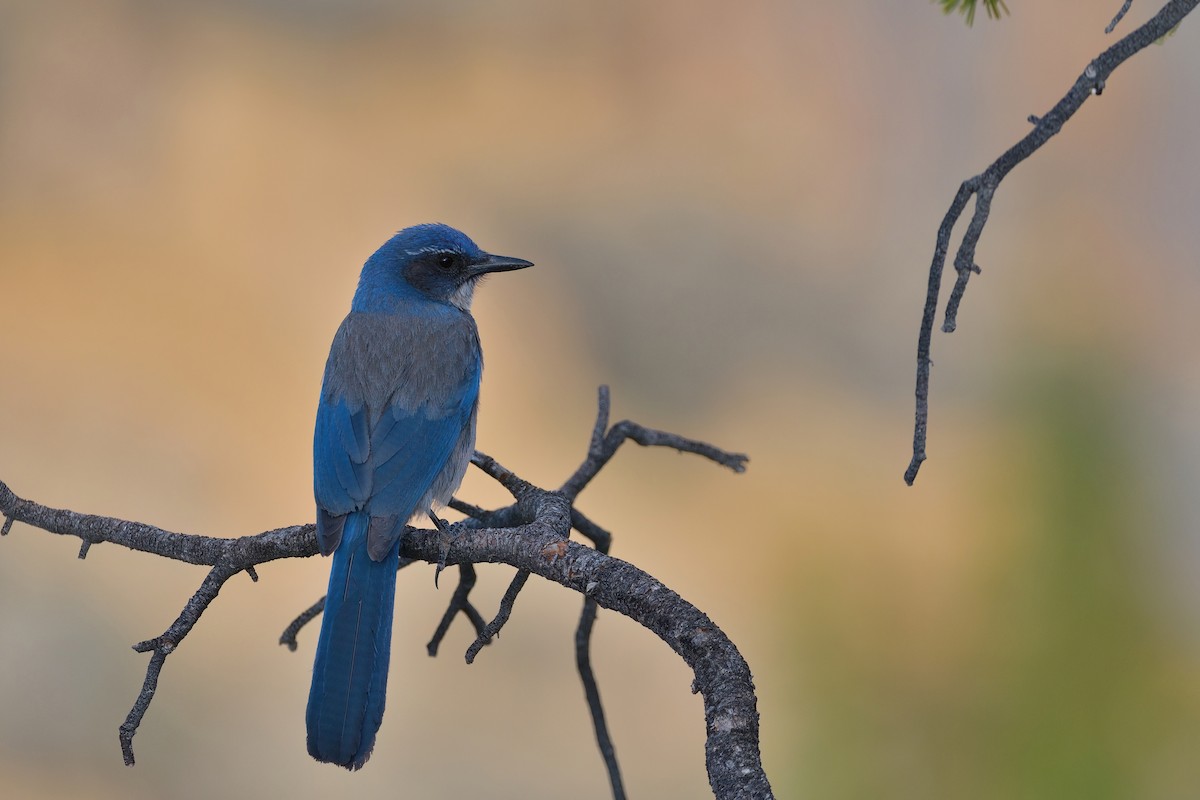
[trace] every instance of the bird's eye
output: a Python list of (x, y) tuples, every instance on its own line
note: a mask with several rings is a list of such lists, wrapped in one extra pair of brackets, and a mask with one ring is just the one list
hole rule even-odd
[(449, 254), (443, 254), (438, 257), (436, 262), (439, 269), (443, 271), (448, 272), (454, 268), (455, 260), (453, 256)]

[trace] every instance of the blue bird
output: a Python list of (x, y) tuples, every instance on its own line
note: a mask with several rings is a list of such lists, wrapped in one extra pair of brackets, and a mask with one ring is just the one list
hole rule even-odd
[(401, 534), (410, 518), (446, 504), (460, 484), (473, 452), (482, 361), (476, 324), (469, 311), (475, 286), (483, 275), (533, 266), (529, 261), (487, 254), (463, 233), (442, 224), (424, 224), (401, 230), (365, 261), (350, 312), (335, 335), (324, 374), (314, 433), (314, 488), (317, 510), (317, 537), (321, 553), (333, 557), (306, 716), (309, 753), (318, 760), (358, 770), (370, 756), (383, 715)]

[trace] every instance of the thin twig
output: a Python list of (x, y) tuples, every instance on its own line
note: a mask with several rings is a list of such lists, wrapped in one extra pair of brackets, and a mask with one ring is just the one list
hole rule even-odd
[(572, 507), (571, 512), (571, 521), (572, 527), (586, 537), (601, 552), (606, 554), (610, 552), (612, 536), (609, 532), (595, 523), (581, 512)]
[(485, 623), (481, 615), (469, 600), (469, 595), (476, 582), (476, 573), (473, 565), (469, 563), (459, 564), (459, 581), (446, 610), (427, 647), (428, 656), (436, 657), (440, 644), (457, 614), (461, 612), (469, 619), (475, 628), (477, 636), (482, 634), (485, 628)]
[(133, 649), (138, 652), (152, 652), (143, 686), (126, 719), (119, 729), (119, 739), (125, 764), (132, 767), (135, 762), (132, 741), (155, 694), (159, 676), (167, 658), (190, 632), (208, 606), (215, 598), (226, 581), (240, 570), (224, 565), (217, 565), (210, 570), (201, 585), (189, 600), (175, 622), (160, 636), (134, 645)]
[(1123, 5), (1111, 21), (1103, 31), (1107, 34), (1111, 34), (1130, 9), (1132, 4), (1132, 0), (1124, 0)]
[(303, 627), (322, 613), (324, 608), (326, 597), (322, 596), (318, 601), (302, 612), (289, 624), (280, 637), (279, 643), (288, 647), (289, 650), (294, 652), (298, 649), (297, 635)]
[(588, 454), (598, 456), (603, 453), (604, 439), (608, 431), (611, 403), (611, 394), (608, 386), (602, 384), (598, 389), (598, 408), (596, 420), (590, 437)]
[(1030, 132), (993, 162), (985, 171), (963, 182), (939, 226), (927, 286), (927, 292), (918, 341), (915, 397), (916, 401), (912, 457), (904, 475), (905, 482), (911, 486), (926, 456), (931, 340), (943, 271), (952, 230), (971, 197), (975, 196), (975, 208), (954, 260), (957, 278), (947, 305), (943, 331), (954, 332), (958, 308), (971, 275), (980, 272), (975, 260), (976, 248), (989, 216), (992, 198), (1000, 183), (1014, 167), (1028, 158), (1055, 135), (1090, 96), (1101, 94), (1111, 73), (1127, 59), (1165, 35), (1199, 4), (1200, 0), (1170, 0), (1147, 22), (1114, 44), (1087, 65), (1068, 92), (1043, 116), (1029, 118), (1036, 123)]
[(472, 458), (471, 463), (500, 483), (519, 501), (537, 491), (536, 487), (520, 478), (514, 473), (501, 465), (493, 457), (476, 450)]
[(129, 713), (119, 729), (119, 738), (125, 766), (135, 766), (135, 759), (132, 747), (132, 740), (142, 720), (157, 689), (158, 678), (170, 649), (156, 649), (150, 659), (142, 688)]
[(448, 502), (448, 506), (473, 519), (485, 521), (491, 512), (478, 506), (453, 498)]
[(607, 387), (601, 386), (599, 393), (599, 410), (587, 458), (559, 490), (568, 500), (573, 501), (608, 462), (626, 440), (631, 440), (640, 445), (672, 448), (680, 452), (696, 454), (729, 468), (738, 473), (744, 472), (748, 456), (725, 451), (700, 441), (645, 427), (628, 420), (619, 421), (601, 437), (601, 433), (609, 415), (609, 397)]
[(477, 637), (468, 648), (465, 655), (465, 659), (468, 664), (472, 663), (480, 650), (498, 636), (500, 631), (511, 615), (517, 597), (524, 586), (530, 574), (527, 570), (522, 569), (517, 572), (501, 600), (496, 616), (479, 631)]
[(591, 635), (596, 617), (598, 606), (591, 598), (585, 598), (583, 609), (575, 637), (576, 663), (593, 723), (594, 732), (598, 746), (606, 767), (614, 800), (624, 800), (626, 795), (614, 747), (608, 729), (599, 691), (591, 665), (590, 654)]
[[(585, 598), (575, 636), (576, 665), (584, 690), (598, 747), (606, 767), (614, 800), (624, 800), (625, 792), (618, 761), (609, 731), (590, 657), (591, 637), (599, 606), (587, 594), (588, 590), (585, 586)], [(607, 555), (610, 549), (612, 538), (611, 534), (585, 517), (582, 513), (572, 507), (572, 527), (591, 540), (598, 551)], [(601, 417), (606, 416), (602, 408)]]

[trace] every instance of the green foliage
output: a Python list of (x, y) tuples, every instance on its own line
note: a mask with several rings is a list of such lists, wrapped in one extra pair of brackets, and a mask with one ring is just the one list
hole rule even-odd
[[(941, 5), (944, 13), (949, 14), (957, 11), (965, 15), (968, 26), (973, 25), (974, 18), (978, 0), (934, 0)], [(981, 0), (989, 18), (998, 19), (1004, 14), (1009, 13), (1004, 0)]]

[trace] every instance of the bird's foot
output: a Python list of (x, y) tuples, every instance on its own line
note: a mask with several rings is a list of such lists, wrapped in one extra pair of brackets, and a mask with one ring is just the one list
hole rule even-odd
[(439, 560), (435, 572), (435, 588), (437, 588), (439, 575), (447, 567), (447, 560), (449, 551), (452, 541), (456, 534), (451, 533), (451, 526), (446, 521), (441, 519), (430, 509), (427, 513), (441, 537), (441, 545), (439, 555)]

